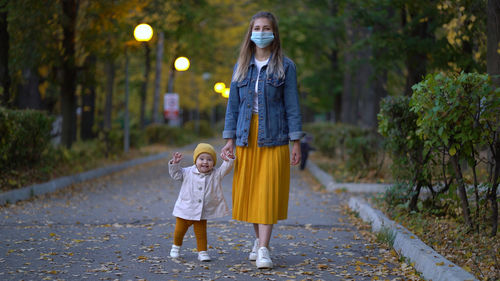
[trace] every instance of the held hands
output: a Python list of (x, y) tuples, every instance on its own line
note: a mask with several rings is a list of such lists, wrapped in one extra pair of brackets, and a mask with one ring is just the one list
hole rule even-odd
[(184, 156), (180, 153), (179, 152), (175, 152), (173, 155), (173, 157), (171, 161), (171, 163), (176, 164), (180, 162), (183, 157)]
[(228, 139), (226, 145), (222, 148), (220, 156), (223, 160), (228, 161), (230, 157), (232, 159), (234, 159), (235, 158), (234, 153), (234, 140), (232, 139)]
[(291, 160), (290, 164), (295, 166), (296, 165), (300, 164), (301, 160), (301, 153), (300, 142), (298, 141), (294, 141), (293, 144), (292, 151)]

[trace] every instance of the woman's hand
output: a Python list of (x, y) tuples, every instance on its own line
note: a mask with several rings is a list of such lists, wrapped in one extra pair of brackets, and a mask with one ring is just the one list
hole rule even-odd
[(227, 139), (227, 141), (226, 145), (222, 148), (221, 153), (221, 155), (220, 155), (223, 160), (228, 161), (228, 156), (232, 158), (234, 158), (234, 140), (232, 139)]
[(296, 165), (300, 164), (301, 160), (301, 154), (300, 141), (294, 141), (293, 143), (291, 159), (290, 165)]

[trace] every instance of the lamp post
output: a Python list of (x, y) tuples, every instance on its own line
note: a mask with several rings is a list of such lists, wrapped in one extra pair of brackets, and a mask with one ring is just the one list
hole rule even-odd
[(126, 154), (129, 150), (130, 143), (129, 140), (130, 140), (129, 133), (129, 80), (129, 60), (127, 50), (127, 46), (125, 46), (125, 100), (124, 104), (125, 102), (124, 108), (125, 106), (124, 123), (124, 151)]
[[(172, 70), (171, 68), (167, 86), (167, 92), (165, 95), (164, 113), (165, 119), (169, 119), (169, 125), (178, 127), (180, 124), (179, 116), (181, 113), (178, 102), (179, 98), (178, 94), (174, 92), (174, 88), (175, 72), (178, 71), (180, 72), (189, 70), (190, 65), (189, 58), (181, 56), (175, 59), (172, 65)], [(176, 101), (172, 103), (172, 107), (166, 100)]]
[(134, 30), (134, 36), (136, 40), (143, 43), (145, 47), (145, 57), (146, 55), (145, 65), (144, 80), (141, 89), (141, 98), (140, 121), (140, 125), (142, 129), (145, 124), (145, 106), (147, 90), (147, 86), (150, 69), (150, 60), (149, 58), (150, 54), (150, 50), (149, 46), (146, 42), (150, 41), (153, 35), (153, 30), (151, 26), (147, 24), (143, 23), (136, 26)]

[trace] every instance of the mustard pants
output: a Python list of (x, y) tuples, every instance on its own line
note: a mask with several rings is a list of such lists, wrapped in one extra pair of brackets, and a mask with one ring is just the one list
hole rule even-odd
[(207, 220), (194, 221), (192, 220), (187, 220), (177, 217), (176, 220), (176, 224), (174, 232), (174, 245), (178, 246), (182, 246), (184, 236), (187, 231), (191, 225), (194, 225), (194, 231), (197, 242), (197, 248), (198, 252), (203, 251), (207, 251), (207, 234), (206, 230)]

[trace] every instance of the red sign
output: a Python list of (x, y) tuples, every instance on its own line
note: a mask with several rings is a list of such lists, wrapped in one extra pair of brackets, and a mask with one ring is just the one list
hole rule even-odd
[(165, 119), (173, 120), (179, 118), (179, 97), (177, 93), (166, 93), (164, 96), (164, 115)]

